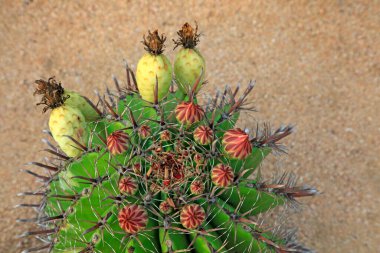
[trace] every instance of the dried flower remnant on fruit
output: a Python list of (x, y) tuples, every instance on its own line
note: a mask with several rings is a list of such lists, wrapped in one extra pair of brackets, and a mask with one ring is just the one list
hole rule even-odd
[(34, 92), (34, 95), (39, 94), (37, 95), (42, 95), (41, 101), (36, 105), (45, 105), (44, 109), (43, 107), (43, 112), (45, 112), (49, 109), (53, 109), (61, 106), (64, 104), (65, 100), (69, 98), (69, 96), (65, 96), (64, 94), (64, 90), (60, 82), (57, 82), (54, 78), (53, 76), (46, 81), (41, 79), (35, 81), (36, 85), (36, 88)]
[(182, 45), (185, 48), (194, 48), (198, 44), (200, 35), (198, 32), (198, 26), (196, 22), (196, 24), (195, 30), (189, 23), (185, 23), (182, 27), (182, 29), (177, 32), (177, 35), (180, 37), (176, 40), (172, 39), (175, 44), (175, 48)]
[(155, 30), (153, 33), (149, 31), (148, 30), (148, 35), (147, 37), (143, 36), (143, 40), (142, 43), (144, 44), (145, 48), (145, 50), (154, 55), (159, 55), (163, 53), (164, 49), (164, 42), (166, 41), (166, 37), (162, 34), (161, 36), (158, 32), (158, 30)]

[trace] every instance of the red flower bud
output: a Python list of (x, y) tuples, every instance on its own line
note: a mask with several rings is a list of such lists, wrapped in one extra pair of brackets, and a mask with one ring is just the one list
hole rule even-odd
[(197, 153), (194, 155), (194, 160), (196, 164), (202, 164), (204, 162), (204, 158), (201, 154)]
[(128, 135), (124, 131), (118, 130), (114, 132), (107, 137), (107, 146), (112, 155), (120, 154), (127, 150), (128, 146), (127, 143), (128, 139)]
[(180, 219), (181, 223), (185, 228), (190, 229), (194, 229), (198, 227), (202, 224), (205, 219), (205, 212), (203, 208), (200, 205), (196, 204), (190, 204), (183, 207), (180, 214)]
[(151, 135), (151, 129), (150, 127), (146, 125), (142, 125), (138, 130), (138, 132), (139, 136), (143, 139), (145, 139)]
[(169, 141), (171, 139), (171, 135), (169, 131), (168, 130), (164, 130), (162, 133), (161, 131), (160, 138), (162, 141)]
[(249, 139), (249, 135), (242, 130), (238, 128), (229, 130), (224, 134), (222, 142), (223, 142), (224, 148), (227, 154), (236, 159), (244, 159), (251, 154), (252, 150), (252, 146)]
[(171, 213), (173, 210), (173, 209), (171, 205), (168, 200), (164, 200), (164, 201), (160, 203), (159, 208), (162, 213), (167, 214)]
[(192, 102), (182, 102), (181, 104), (177, 105), (175, 112), (177, 120), (181, 123), (185, 125), (189, 125), (198, 122), (202, 120), (204, 116), (204, 112), (202, 108), (198, 105)]
[(166, 187), (168, 187), (170, 184), (170, 180), (168, 179), (164, 179), (163, 181), (163, 185)]
[(133, 169), (134, 173), (140, 175), (141, 173), (141, 164), (139, 163), (137, 163), (133, 165)]
[(202, 145), (205, 145), (210, 144), (213, 139), (213, 131), (210, 127), (206, 126), (200, 126), (196, 128), (194, 132), (194, 140), (198, 143)]
[(222, 164), (217, 164), (211, 171), (211, 176), (212, 182), (216, 185), (220, 187), (226, 187), (232, 184), (232, 183), (234, 179), (234, 175), (233, 170), (230, 166)]
[(192, 182), (190, 186), (190, 190), (192, 194), (197, 195), (202, 194), (204, 191), (205, 187), (203, 182), (199, 180), (196, 180)]
[(146, 210), (141, 206), (134, 204), (128, 204), (119, 212), (118, 217), (119, 224), (121, 228), (125, 231), (130, 234), (135, 234), (140, 231), (144, 229), (147, 225), (148, 221), (148, 214)]
[(119, 181), (119, 189), (121, 193), (125, 193), (129, 195), (133, 195), (137, 192), (138, 188), (138, 185), (136, 181), (132, 177), (128, 176), (123, 178)]

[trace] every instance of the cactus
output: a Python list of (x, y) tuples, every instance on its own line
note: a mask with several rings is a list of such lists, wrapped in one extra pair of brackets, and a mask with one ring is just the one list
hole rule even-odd
[(72, 114), (78, 115), (84, 125), (82, 138), (79, 142), (71, 133), (66, 139), (73, 141), (78, 152), (74, 155), (66, 149), (57, 133), (61, 131), (51, 126), (51, 133), (61, 149), (46, 141), (50, 147), (45, 150), (55, 158), (45, 163), (33, 162), (28, 164), (48, 171), (46, 175), (30, 170), (24, 170), (41, 181), (42, 186), (35, 191), (21, 193), (22, 196), (42, 196), (39, 204), (20, 204), (19, 207), (33, 207), (37, 212), (36, 217), (18, 220), (22, 222), (35, 222), (38, 228), (25, 232), (22, 237), (34, 236), (42, 241), (41, 245), (24, 251), (73, 252), (158, 252), (311, 252), (296, 242), (292, 234), (276, 229), (270, 230), (259, 221), (258, 216), (280, 205), (297, 206), (297, 197), (312, 196), (318, 193), (315, 188), (297, 184), (294, 174), (285, 174), (270, 181), (261, 179), (260, 164), (269, 153), (283, 153), (287, 151), (279, 142), (293, 131), (293, 126), (280, 127), (275, 131), (267, 124), (257, 128), (254, 134), (241, 130), (235, 125), (241, 113), (250, 109), (247, 104), (248, 95), (255, 86), (251, 82), (239, 97), (239, 89), (225, 88), (222, 96), (217, 95), (204, 106), (199, 105), (196, 93), (203, 79), (203, 71), (201, 71), (184, 98), (181, 90), (169, 89), (158, 80), (143, 84), (138, 81), (150, 71), (148, 67), (138, 67), (137, 82), (131, 69), (127, 66), (127, 78), (126, 87), (121, 87), (115, 78), (116, 90), (108, 93), (108, 98), (100, 96), (99, 109), (89, 102), (90, 107), (98, 114), (95, 120), (84, 121), (80, 109), (66, 104), (68, 98), (60, 84), (53, 80), (45, 81), (38, 80), (36, 93), (43, 95), (41, 103), (46, 105), (44, 111), (52, 107), (51, 119), (60, 118), (59, 124), (74, 127), (74, 123), (67, 122)]

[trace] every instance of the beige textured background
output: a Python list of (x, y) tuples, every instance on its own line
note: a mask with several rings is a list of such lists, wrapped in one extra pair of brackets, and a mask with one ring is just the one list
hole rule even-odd
[[(15, 193), (35, 187), (34, 179), (18, 172), (24, 162), (42, 160), (41, 129), (47, 126), (47, 115), (41, 115), (41, 109), (34, 106), (37, 101), (32, 95), (32, 84), (35, 79), (54, 75), (68, 87), (94, 98), (93, 90), (112, 83), (111, 75), (115, 74), (124, 81), (123, 58), (134, 66), (143, 52), (140, 40), (145, 30), (157, 28), (171, 38), (183, 22), (197, 20), (204, 35), (199, 47), (207, 60), (209, 85), (204, 90), (213, 92), (216, 87), (257, 79), (257, 85), (252, 98), (259, 111), (254, 118), (249, 118), (242, 122), (242, 126), (249, 126), (255, 119), (268, 120), (277, 125), (281, 123), (295, 123), (299, 131), (286, 141), (290, 148), (290, 155), (280, 162), (270, 159), (265, 164), (268, 171), (277, 167), (298, 173), (303, 181), (317, 186), (324, 194), (306, 201), (303, 213), (297, 214), (294, 220), (300, 227), (302, 241), (320, 252), (379, 252), (380, 232), (379, 216), (380, 200), (380, 137), (380, 1), (372, 1), (154, 1), (90, 1), (42, 1), (0, 0), (0, 7), (0, 181), (0, 252), (19, 252), (22, 247), (33, 242), (20, 244), (15, 236), (25, 230), (26, 226), (14, 223), (14, 218), (27, 215), (27, 210), (14, 210), (13, 206), (22, 201)], [(173, 59), (171, 40), (166, 53)]]

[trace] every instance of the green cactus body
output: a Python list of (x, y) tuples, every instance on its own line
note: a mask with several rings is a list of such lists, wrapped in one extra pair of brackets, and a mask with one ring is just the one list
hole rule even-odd
[(85, 118), (86, 121), (89, 122), (97, 120), (99, 117), (99, 115), (91, 105), (87, 102), (85, 98), (82, 97), (79, 93), (72, 91), (65, 90), (63, 94), (70, 97), (65, 101), (65, 105), (78, 109), (79, 109)]
[(190, 236), (191, 240), (194, 240), (194, 248), (195, 252), (200, 253), (213, 253), (208, 245), (208, 240), (201, 236), (197, 237), (198, 236), (194, 233), (191, 233)]
[(69, 136), (76, 140), (80, 143), (85, 146), (87, 138), (86, 129), (85, 119), (83, 115), (80, 110), (69, 106), (64, 105), (59, 107), (52, 110), (49, 121), (49, 127), (53, 137), (60, 147), (64, 153), (71, 157), (79, 156), (82, 152), (82, 149), (74, 142), (67, 136)]
[(153, 55), (147, 52), (139, 61), (137, 66), (136, 75), (136, 79), (139, 91), (142, 98), (147, 101), (153, 103), (154, 101), (154, 91), (156, 84), (156, 76), (158, 83), (158, 100), (162, 100), (162, 98), (168, 94), (172, 79), (172, 67), (168, 58), (164, 55)]
[[(30, 163), (49, 171), (46, 175), (26, 171), (44, 182), (37, 191), (20, 194), (42, 196), (36, 219), (20, 219), (21, 223), (35, 221), (40, 229), (27, 232), (22, 236), (36, 236), (42, 240), (42, 245), (25, 252), (47, 249), (51, 252), (152, 253), (193, 252), (201, 253), (214, 252), (250, 253), (259, 252), (310, 252), (293, 240), (295, 236), (286, 232), (278, 233), (279, 229), (269, 230), (257, 220), (257, 216), (280, 205), (296, 206), (296, 198), (318, 194), (315, 188), (297, 185), (293, 174), (284, 174), (272, 180), (263, 179), (258, 169), (266, 156), (273, 152), (284, 152), (283, 146), (277, 143), (292, 132), (292, 126), (281, 127), (273, 131), (266, 125), (253, 130), (254, 135), (235, 126), (240, 114), (244, 112), (246, 99), (253, 87), (251, 83), (240, 95), (226, 87), (223, 97), (216, 95), (212, 102), (203, 106), (199, 105), (195, 93), (191, 92), (185, 101), (181, 97), (182, 91), (178, 89), (165, 95), (171, 78), (171, 69), (167, 59), (161, 55), (146, 54), (138, 64), (137, 83), (131, 83), (132, 78), (127, 78), (127, 88), (114, 93), (119, 95), (108, 98), (117, 101), (115, 107), (103, 100), (102, 116), (94, 121), (85, 123), (85, 118), (79, 108), (74, 108), (65, 104), (66, 96), (56, 96), (51, 87), (63, 94), (63, 88), (55, 80), (39, 81), (37, 93), (44, 95), (41, 103), (53, 109), (50, 116), (49, 127), (54, 138), (64, 155), (51, 144), (47, 151), (55, 156), (54, 165), (35, 162)], [(159, 80), (158, 97), (153, 97), (156, 73)], [(78, 141), (84, 147), (78, 148), (66, 135)], [(158, 66), (166, 70), (165, 74), (158, 74)], [(162, 48), (156, 47), (154, 52), (159, 53)], [(165, 41), (153, 34), (156, 40)], [(146, 104), (153, 99), (154, 105)], [(142, 85), (141, 80), (149, 80)], [(199, 82), (191, 88), (195, 90)], [(23, 204), (19, 206), (37, 206)], [(133, 89), (138, 84), (139, 90)]]
[[(203, 74), (206, 70), (205, 60), (197, 49), (185, 48), (181, 48), (175, 57), (174, 64), (174, 70), (176, 81), (180, 90), (184, 93), (188, 93), (197, 79), (201, 74), (203, 69)], [(204, 80), (204, 74), (203, 75), (200, 82), (202, 84)], [(201, 85), (198, 85), (197, 92), (201, 87)]]

